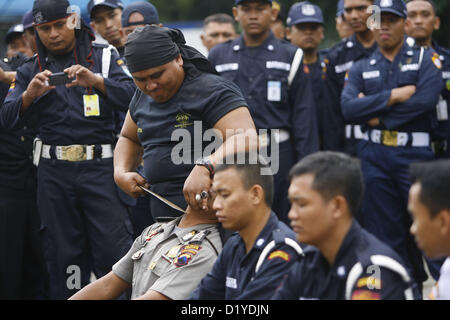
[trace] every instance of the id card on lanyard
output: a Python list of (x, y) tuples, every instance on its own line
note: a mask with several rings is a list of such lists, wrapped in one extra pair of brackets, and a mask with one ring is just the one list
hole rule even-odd
[(91, 88), (88, 93), (83, 95), (84, 113), (85, 117), (96, 117), (100, 116), (99, 96), (96, 94), (92, 94), (92, 88)]

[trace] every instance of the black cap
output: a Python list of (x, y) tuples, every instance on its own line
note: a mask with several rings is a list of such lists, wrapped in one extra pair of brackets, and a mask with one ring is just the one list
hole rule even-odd
[[(142, 1), (137, 1), (139, 2), (134, 2), (127, 6), (124, 10), (122, 14), (122, 27), (127, 27), (133, 25), (141, 24), (148, 25), (155, 24), (159, 24), (159, 17), (158, 12), (155, 6), (151, 3)], [(135, 23), (130, 23), (129, 20), (130, 16), (136, 12), (142, 14), (145, 20)]]
[(65, 0), (35, 0), (32, 11), (33, 17), (33, 21), (35, 25), (43, 24), (67, 17), (72, 13), (69, 1)]
[(24, 29), (22, 24), (15, 24), (17, 25), (13, 25), (8, 31), (5, 37), (5, 42), (8, 44), (12, 41), (15, 36), (20, 35), (23, 33)]
[(90, 0), (87, 7), (89, 13), (92, 18), (92, 12), (95, 7), (100, 6), (105, 6), (109, 7), (113, 9), (120, 8), (124, 9), (124, 6), (121, 0)]

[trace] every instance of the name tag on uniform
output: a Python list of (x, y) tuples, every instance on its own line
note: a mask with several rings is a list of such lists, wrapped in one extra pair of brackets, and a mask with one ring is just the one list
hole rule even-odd
[(267, 61), (266, 64), (266, 68), (269, 69), (275, 69), (287, 71), (290, 71), (291, 67), (291, 65), (287, 63), (278, 61)]
[(353, 65), (353, 61), (349, 61), (349, 62), (339, 65), (336, 65), (335, 67), (335, 71), (337, 74), (346, 72), (350, 70)]
[(444, 97), (440, 96), (440, 98), (439, 102), (437, 106), (437, 115), (438, 121), (446, 121), (449, 119), (448, 114), (448, 108), (447, 101), (442, 98)]
[(417, 64), (406, 64), (401, 67), (401, 72), (414, 71), (418, 71), (419, 69), (419, 65)]
[(374, 71), (366, 72), (363, 73), (363, 79), (366, 80), (370, 79), (379, 78), (380, 76), (380, 71), (378, 70)]
[(237, 289), (237, 280), (233, 278), (227, 277), (226, 278), (226, 287), (234, 289)]
[(95, 117), (100, 116), (99, 98), (100, 97), (96, 94), (92, 95), (83, 95), (84, 107), (84, 113), (85, 117)]
[(280, 102), (281, 100), (281, 82), (279, 81), (268, 81), (268, 101), (276, 102)]

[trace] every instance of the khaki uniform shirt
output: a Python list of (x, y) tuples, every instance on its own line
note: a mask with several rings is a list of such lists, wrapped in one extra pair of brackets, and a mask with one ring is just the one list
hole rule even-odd
[(182, 218), (178, 218), (170, 222), (154, 224), (148, 228), (137, 238), (129, 252), (117, 263), (113, 267), (113, 272), (119, 277), (132, 285), (132, 299), (142, 296), (151, 289), (156, 291), (173, 300), (180, 300), (187, 299), (193, 290), (196, 289), (202, 279), (212, 268), (222, 248), (221, 238), (216, 224), (204, 224), (185, 229), (176, 227)]

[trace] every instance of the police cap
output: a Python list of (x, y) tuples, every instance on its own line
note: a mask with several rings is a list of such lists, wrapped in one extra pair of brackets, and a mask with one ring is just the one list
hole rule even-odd
[(324, 20), (322, 11), (319, 6), (313, 4), (307, 1), (302, 2), (294, 4), (289, 11), (287, 20), (287, 24), (290, 28), (293, 25), (304, 23), (313, 23), (324, 24)]
[(399, 16), (403, 18), (407, 18), (407, 8), (404, 1), (402, 0), (374, 0), (374, 5), (379, 7), (381, 13), (385, 12), (392, 13)]
[(25, 13), (22, 19), (22, 21), (23, 29), (25, 30), (33, 27), (33, 15), (31, 10)]
[(87, 7), (88, 9), (88, 11), (92, 19), (92, 12), (95, 7), (100, 6), (105, 6), (109, 7), (113, 9), (119, 8), (123, 9), (125, 7), (124, 6), (121, 0), (90, 0)]
[(13, 25), (8, 31), (5, 37), (5, 42), (8, 44), (12, 41), (15, 36), (20, 35), (23, 33), (24, 29), (22, 24), (15, 24), (17, 25)]
[[(124, 10), (122, 14), (122, 27), (126, 27), (134, 25), (142, 24), (147, 25), (155, 24), (159, 24), (159, 17), (158, 12), (155, 6), (151, 3), (142, 1), (137, 1), (139, 2), (134, 2), (128, 5)], [(143, 15), (144, 19), (143, 21), (136, 22), (130, 23), (129, 20), (130, 16), (136, 12), (137, 12)]]

